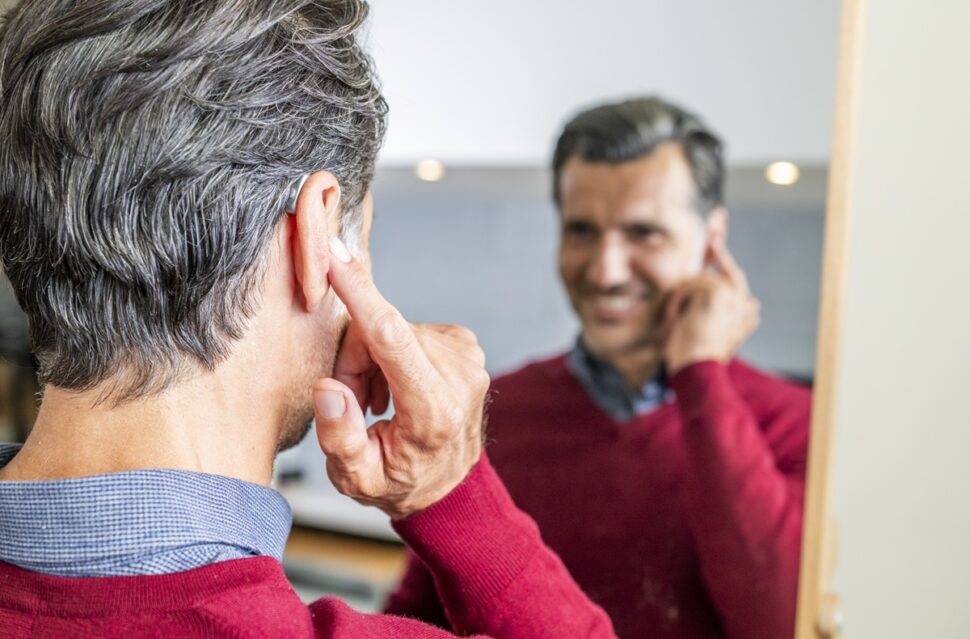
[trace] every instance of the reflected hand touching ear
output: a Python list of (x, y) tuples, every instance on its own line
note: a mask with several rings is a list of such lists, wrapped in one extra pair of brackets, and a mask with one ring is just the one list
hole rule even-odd
[[(452, 325), (412, 325), (379, 293), (366, 266), (350, 257), (338, 239), (333, 242), (330, 277), (333, 289), (346, 305), (352, 319), (336, 361), (333, 377), (316, 381), (313, 390), (319, 444), (327, 456), (328, 475), (339, 491), (364, 504), (376, 506), (397, 520), (430, 506), (449, 494), (465, 477), (481, 456), (483, 407), (489, 384), (484, 355), (472, 331)], [(376, 414), (384, 411), (393, 395), (396, 415), (366, 428), (364, 412), (369, 406)]]
[(721, 239), (715, 239), (709, 245), (706, 253), (704, 273), (671, 291), (666, 304), (664, 322), (666, 338), (664, 356), (668, 371), (671, 375), (691, 364), (706, 360), (714, 360), (726, 363), (757, 328), (760, 322), (760, 302), (751, 294), (746, 277), (731, 255)]

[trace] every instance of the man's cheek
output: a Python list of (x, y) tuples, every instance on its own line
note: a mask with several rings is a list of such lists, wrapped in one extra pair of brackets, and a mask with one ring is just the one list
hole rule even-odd
[(577, 259), (573, 256), (561, 253), (559, 261), (559, 270), (560, 278), (572, 298), (576, 296), (583, 274), (583, 270)]
[(704, 244), (698, 254), (693, 250), (688, 254), (679, 254), (673, 251), (668, 252), (662, 255), (656, 255), (651, 259), (640, 262), (639, 269), (643, 278), (656, 290), (662, 293), (667, 291), (689, 279), (695, 277), (701, 273), (703, 267), (704, 251)]

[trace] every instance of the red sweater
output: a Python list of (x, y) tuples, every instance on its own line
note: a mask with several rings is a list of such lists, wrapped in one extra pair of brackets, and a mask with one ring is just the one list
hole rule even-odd
[[(157, 576), (78, 578), (39, 575), (0, 562), (0, 637), (7, 639), (31, 638), (84, 639), (95, 637), (111, 639), (223, 637), (242, 638), (400, 638), (434, 639), (454, 636), (418, 621), (394, 616), (360, 614), (333, 598), (324, 598), (307, 607), (298, 599), (275, 558), (261, 557), (221, 562), (190, 571)], [(440, 503), (394, 525), (449, 595), (442, 599), (450, 622), (462, 634), (480, 633), (519, 639), (578, 637), (614, 638), (609, 619), (580, 592), (556, 556), (543, 545), (533, 521), (515, 507), (485, 457), (464, 482)]]
[[(548, 546), (557, 552), (584, 591), (608, 612), (620, 637), (662, 639), (789, 639), (793, 636), (811, 392), (734, 361), (729, 367), (707, 361), (686, 368), (669, 380), (677, 401), (625, 423), (617, 423), (595, 405), (567, 368), (564, 357), (557, 357), (496, 380), (489, 422), (489, 454), (517, 504), (537, 521)], [(389, 601), (388, 610), (444, 624), (431, 581), (418, 561), (413, 560), (399, 590)]]

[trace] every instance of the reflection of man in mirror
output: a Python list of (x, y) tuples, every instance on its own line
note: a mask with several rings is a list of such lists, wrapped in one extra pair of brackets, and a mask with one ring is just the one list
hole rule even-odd
[[(759, 312), (744, 275), (726, 248), (727, 212), (723, 204), (722, 144), (695, 115), (651, 97), (596, 107), (575, 117), (561, 134), (553, 157), (554, 197), (561, 215), (560, 273), (583, 329), (574, 349), (496, 380), (490, 423), (491, 455), (517, 503), (537, 520), (544, 537), (587, 593), (611, 615), (620, 637), (779, 639), (793, 636), (811, 392), (759, 371), (733, 356), (757, 325)], [(389, 601), (389, 610), (444, 622), (436, 605), (433, 582), (414, 559), (399, 591)]]

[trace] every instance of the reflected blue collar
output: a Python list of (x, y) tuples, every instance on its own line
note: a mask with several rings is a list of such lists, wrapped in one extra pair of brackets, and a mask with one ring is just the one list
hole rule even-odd
[(596, 358), (588, 349), (579, 336), (574, 347), (567, 355), (567, 366), (596, 404), (617, 422), (627, 422), (637, 416), (652, 412), (672, 399), (672, 391), (668, 388), (665, 368), (661, 367), (653, 377), (647, 381), (638, 392), (631, 391), (618, 371), (610, 364)]
[[(164, 574), (201, 567), (219, 561), (264, 555), (281, 559), (292, 521), (290, 507), (280, 494), (270, 488), (222, 476), (176, 470), (148, 469), (72, 479), (44, 481), (0, 481), (0, 560), (34, 572), (73, 577)], [(0, 444), (0, 467), (4, 466), (18, 453), (20, 445)]]

